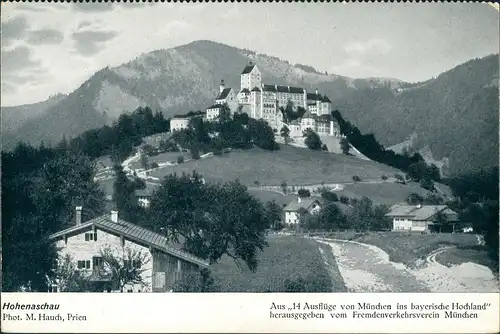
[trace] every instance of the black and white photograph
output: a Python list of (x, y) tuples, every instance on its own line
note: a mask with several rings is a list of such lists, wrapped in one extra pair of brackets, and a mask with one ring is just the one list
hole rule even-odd
[(481, 293), (499, 292), (499, 5), (491, 3), (285, 3), (154, 3), (84, 3), (1, 2), (1, 234), (2, 292), (73, 292), (128, 293), (231, 292), (378, 293), (390, 292)]

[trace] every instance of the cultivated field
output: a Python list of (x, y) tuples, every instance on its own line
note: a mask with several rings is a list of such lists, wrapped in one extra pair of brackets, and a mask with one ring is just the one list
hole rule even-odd
[(208, 180), (213, 181), (229, 181), (238, 179), (243, 183), (250, 186), (256, 181), (263, 185), (279, 185), (284, 181), (290, 184), (304, 185), (309, 184), (344, 182), (351, 182), (354, 175), (358, 175), (364, 180), (379, 180), (382, 175), (390, 176), (400, 171), (385, 165), (369, 161), (361, 160), (354, 157), (326, 152), (318, 152), (303, 148), (299, 148), (282, 145), (279, 151), (271, 152), (256, 148), (250, 150), (236, 151), (224, 155), (211, 158), (190, 161), (179, 165), (164, 168), (151, 173), (152, 176), (162, 178), (167, 174), (175, 172), (179, 174), (195, 170)]
[(233, 259), (228, 257), (222, 258), (219, 263), (213, 265), (212, 269), (215, 280), (223, 292), (275, 292), (284, 291), (284, 284), (286, 279), (296, 279), (300, 276), (308, 282), (306, 289), (310, 292), (347, 292), (330, 250), (313, 240), (290, 236), (268, 235), (269, 245), (258, 256), (259, 264), (255, 274), (249, 271), (246, 265), (242, 263), (242, 269), (238, 268)]

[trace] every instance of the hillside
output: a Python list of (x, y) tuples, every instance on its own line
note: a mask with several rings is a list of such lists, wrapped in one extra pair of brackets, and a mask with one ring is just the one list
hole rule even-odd
[(428, 157), (430, 152), (434, 160), (439, 161), (448, 158), (448, 173), (453, 174), (476, 168), (498, 165), (498, 72), (499, 68), (498, 55), (492, 55), (481, 59), (474, 59), (421, 84), (404, 89), (399, 92), (386, 88), (371, 89), (354, 91), (341, 98), (333, 100), (333, 108), (338, 109), (345, 118), (355, 124), (364, 133), (372, 132), (385, 147), (405, 142), (411, 134), (416, 134), (412, 147), (416, 150), (424, 149)]
[(46, 111), (53, 106), (65, 98), (66, 96), (62, 94), (58, 94), (51, 97), (47, 100), (37, 103), (17, 106), (11, 107), (1, 107), (1, 122), (2, 132), (11, 132), (15, 131), (25, 122), (31, 118), (39, 117)]
[(307, 89), (318, 89), (333, 98), (339, 98), (350, 92), (372, 86), (380, 86), (387, 81), (396, 86), (398, 81), (394, 79), (354, 79), (320, 73), (308, 66), (291, 64), (280, 59), (208, 41), (197, 41), (189, 44), (166, 50), (153, 51), (115, 68), (105, 68), (95, 74), (76, 90), (61, 101), (47, 109), (42, 116), (29, 119), (17, 130), (4, 138), (4, 147), (9, 148), (20, 139), (36, 144), (43, 140), (47, 142), (59, 141), (64, 134), (68, 137), (77, 135), (86, 130), (108, 124), (117, 118), (121, 113), (131, 112), (140, 106), (149, 106), (154, 110), (161, 109), (166, 117), (192, 110), (204, 109), (212, 103), (222, 78), (228, 86), (238, 88), (240, 84), (240, 73), (249, 60), (253, 60), (261, 69), (264, 81), (278, 84), (303, 86)]

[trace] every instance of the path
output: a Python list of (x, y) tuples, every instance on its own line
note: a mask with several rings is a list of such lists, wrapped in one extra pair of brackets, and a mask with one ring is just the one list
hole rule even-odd
[(391, 262), (387, 253), (375, 246), (352, 241), (329, 239), (314, 237), (316, 241), (330, 245), (336, 259), (339, 270), (349, 291), (354, 292), (499, 292), (498, 282), (489, 268), (473, 263), (465, 263), (459, 266), (447, 267), (440, 264), (436, 261), (436, 256), (452, 247), (443, 248), (435, 251), (428, 255), (423, 266), (415, 269), (408, 268), (402, 264)]

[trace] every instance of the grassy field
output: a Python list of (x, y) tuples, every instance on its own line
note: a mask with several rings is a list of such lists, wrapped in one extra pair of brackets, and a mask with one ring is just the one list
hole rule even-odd
[(459, 246), (455, 248), (444, 251), (446, 252), (441, 253), (436, 256), (436, 261), (446, 266), (458, 265), (469, 262), (473, 262), (490, 268), (494, 273), (498, 273), (498, 263), (492, 260), (487, 251), (486, 246), (475, 245), (473, 246)]
[(278, 205), (283, 206), (283, 204), (288, 204), (293, 200), (297, 198), (297, 195), (283, 195), (279, 193), (271, 191), (263, 190), (249, 190), (250, 194), (264, 203), (268, 202), (269, 201), (275, 201)]
[(315, 241), (299, 237), (270, 235), (268, 237), (269, 246), (259, 253), (258, 258), (259, 262), (257, 270), (253, 273), (243, 264), (240, 270), (232, 258), (224, 257), (218, 263), (213, 265), (212, 269), (215, 280), (223, 292), (277, 292), (284, 291), (284, 283), (286, 279), (295, 279), (301, 277), (310, 283), (306, 286), (307, 292), (343, 292), (347, 290), (333, 258), (332, 252), (325, 249), (324, 252), (327, 256), (326, 261), (334, 266), (326, 266), (319, 250), (320, 245)]
[(355, 184), (349, 184), (344, 186), (344, 190), (335, 192), (340, 196), (346, 196), (350, 198), (360, 198), (367, 195), (374, 203), (381, 204), (393, 205), (403, 201), (407, 198), (410, 193), (416, 193), (424, 197), (426, 196), (427, 191), (415, 183), (402, 184), (394, 183), (380, 183), (376, 184), (364, 183), (359, 183)]
[[(190, 158), (190, 153), (186, 152), (165, 152), (155, 156), (148, 157), (148, 161), (150, 164), (154, 162), (158, 163), (162, 163), (170, 161), (171, 162), (177, 162), (178, 157), (183, 155), (184, 159), (186, 159)], [(140, 161), (136, 161), (129, 165), (131, 169), (138, 169), (143, 168), (141, 165)]]
[(256, 148), (250, 150), (236, 151), (224, 155), (205, 159), (190, 161), (180, 165), (166, 168), (153, 172), (152, 176), (161, 178), (167, 174), (175, 172), (179, 174), (196, 170), (208, 180), (213, 181), (229, 181), (238, 179), (243, 183), (250, 186), (256, 181), (263, 185), (280, 185), (284, 180), (289, 184), (310, 184), (344, 182), (350, 182), (353, 175), (357, 175), (364, 179), (379, 179), (383, 175), (392, 175), (400, 171), (388, 166), (374, 162), (362, 160), (349, 156), (324, 152), (312, 151), (308, 149), (286, 146), (282, 145), (279, 151), (271, 152)]
[(453, 245), (457, 246), (468, 247), (473, 246), (477, 244), (477, 239), (475, 235), (471, 234), (449, 234), (449, 233), (425, 235), (417, 233), (393, 232), (370, 232), (362, 234), (350, 231), (344, 232), (336, 232), (328, 234), (328, 237), (348, 240), (352, 240), (376, 246), (382, 249), (388, 254), (391, 261), (402, 263), (406, 265), (412, 265), (418, 260), (424, 258), (433, 251), (442, 246), (449, 246)]

